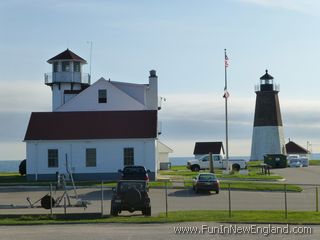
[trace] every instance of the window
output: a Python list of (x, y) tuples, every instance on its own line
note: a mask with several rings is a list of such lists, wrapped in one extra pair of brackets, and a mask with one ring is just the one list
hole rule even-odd
[(124, 166), (133, 165), (134, 165), (134, 148), (124, 148)]
[(73, 64), (74, 68), (74, 72), (80, 72), (80, 62), (74, 62)]
[(202, 159), (203, 163), (205, 161), (209, 161), (209, 157), (207, 156), (203, 158)]
[(105, 89), (102, 89), (98, 90), (98, 102), (101, 103), (106, 103), (107, 101), (107, 90)]
[(62, 62), (62, 71), (65, 72), (69, 72), (70, 70), (70, 63), (66, 61)]
[(220, 161), (220, 157), (218, 156), (214, 156), (213, 159), (215, 161)]
[(58, 72), (58, 62), (54, 62), (53, 65), (53, 72)]
[(90, 148), (86, 149), (86, 167), (96, 167), (96, 149), (94, 148)]
[(58, 168), (58, 149), (48, 149), (48, 167), (51, 168)]

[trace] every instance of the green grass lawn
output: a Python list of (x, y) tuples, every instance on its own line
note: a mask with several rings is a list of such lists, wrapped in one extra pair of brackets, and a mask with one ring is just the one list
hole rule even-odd
[(313, 166), (317, 166), (320, 165), (320, 160), (309, 160), (309, 165)]
[[(268, 181), (273, 180), (271, 181), (282, 179), (284, 178), (280, 176), (273, 174), (269, 175), (265, 175), (261, 173), (261, 169), (260, 165), (263, 161), (252, 161), (248, 163), (248, 174), (242, 174), (236, 173), (227, 175), (222, 173), (222, 169), (216, 169), (215, 172), (216, 176), (221, 180), (221, 189), (228, 189), (228, 183), (232, 184), (231, 185), (231, 189), (238, 190), (261, 191), (283, 191), (285, 185), (278, 183), (268, 183), (256, 181), (253, 182), (252, 180)], [(160, 171), (161, 175), (166, 175), (172, 177), (173, 182), (175, 178), (182, 178), (185, 182), (185, 186), (190, 187), (192, 186), (192, 178), (198, 175), (198, 172), (193, 172), (188, 169), (184, 166), (175, 166), (170, 170)], [(296, 192), (300, 192), (304, 189), (296, 185), (287, 185), (287, 191)], [(200, 171), (201, 172), (209, 172), (208, 170)]]
[[(248, 174), (238, 174), (240, 173), (231, 174), (225, 175), (227, 174), (222, 174), (222, 170), (220, 169), (215, 169), (215, 173), (218, 178), (221, 179), (228, 179), (237, 178), (241, 180), (250, 180), (254, 179), (266, 181), (267, 180), (274, 180), (283, 179), (283, 177), (278, 175), (275, 175), (271, 173), (271, 175), (266, 175), (261, 173), (261, 169), (260, 165), (263, 161), (251, 161), (253, 162), (248, 162)], [(160, 171), (160, 175), (165, 175), (175, 177), (182, 177), (186, 179), (191, 179), (199, 174), (198, 173), (198, 172), (193, 172), (190, 170), (185, 167), (187, 166), (173, 166), (170, 170), (166, 170)], [(201, 170), (200, 172), (209, 172), (209, 170)]]
[[(56, 182), (42, 181), (32, 182), (28, 182), (25, 176), (20, 176), (20, 174), (18, 173), (0, 173), (0, 186), (12, 186), (16, 185), (23, 186), (50, 186), (50, 182), (53, 186)], [(93, 181), (76, 181), (75, 184), (77, 186), (88, 186), (97, 187), (101, 186), (101, 182)], [(157, 181), (153, 182), (149, 182), (149, 184), (150, 188), (157, 187), (165, 187), (166, 182), (162, 181)], [(117, 183), (114, 181), (104, 181), (103, 186), (106, 187), (116, 187)], [(168, 187), (172, 186), (172, 182), (167, 182)], [(72, 184), (69, 181), (68, 185)]]
[(164, 212), (156, 216), (147, 217), (134, 215), (135, 216), (121, 216), (115, 217), (105, 216), (104, 218), (73, 220), (61, 220), (53, 218), (52, 220), (48, 215), (40, 216), (24, 216), (13, 218), (0, 218), (0, 225), (14, 225), (37, 224), (87, 223), (153, 223), (176, 222), (213, 222), (226, 223), (230, 222), (235, 223), (280, 223), (303, 224), (320, 224), (320, 212), (300, 211), (289, 211), (286, 220), (284, 211), (278, 210), (270, 210), (266, 211), (256, 210), (242, 210), (232, 211), (230, 218), (228, 210), (192, 210), (190, 211), (180, 211), (168, 212), (168, 218)]
[[(283, 184), (273, 183), (251, 182), (241, 181), (230, 181), (226, 182), (220, 182), (220, 188), (223, 189), (228, 189), (230, 183), (230, 189), (234, 190), (238, 190), (259, 191), (284, 191), (284, 186)], [(296, 185), (286, 185), (287, 191), (290, 192), (300, 192), (304, 189)], [(186, 181), (185, 184), (186, 187), (192, 187), (192, 182), (190, 181)]]

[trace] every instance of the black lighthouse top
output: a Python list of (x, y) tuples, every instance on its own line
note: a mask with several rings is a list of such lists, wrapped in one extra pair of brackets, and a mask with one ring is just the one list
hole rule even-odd
[(274, 80), (273, 76), (271, 76), (268, 72), (268, 70), (266, 70), (266, 73), (261, 77), (260, 78), (260, 91), (272, 91), (274, 90), (273, 85), (273, 78)]

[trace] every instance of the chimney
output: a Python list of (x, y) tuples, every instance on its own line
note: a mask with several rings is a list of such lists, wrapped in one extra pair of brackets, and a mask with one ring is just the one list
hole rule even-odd
[(148, 110), (157, 110), (158, 108), (158, 78), (155, 70), (150, 70), (149, 83), (146, 94), (146, 106)]

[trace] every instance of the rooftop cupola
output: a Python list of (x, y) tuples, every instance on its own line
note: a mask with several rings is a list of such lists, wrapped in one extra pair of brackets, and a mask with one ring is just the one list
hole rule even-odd
[(88, 74), (82, 73), (82, 69), (83, 65), (87, 63), (84, 59), (72, 52), (72, 51), (68, 49), (63, 52), (48, 60), (47, 62), (52, 65), (52, 73), (45, 73), (45, 84), (51, 86), (55, 83), (67, 83), (65, 82), (73, 83), (90, 84), (90, 75)]
[(45, 84), (51, 87), (53, 95), (52, 107), (53, 111), (54, 111), (73, 97), (86, 88), (90, 85), (90, 75), (82, 72), (83, 66), (87, 61), (82, 58), (68, 49), (48, 60), (47, 62), (52, 65), (52, 73), (45, 73)]

